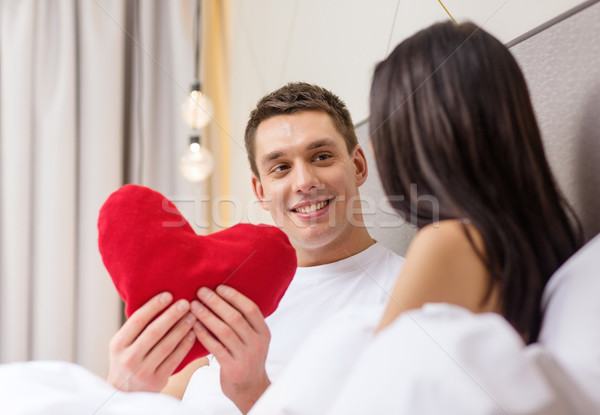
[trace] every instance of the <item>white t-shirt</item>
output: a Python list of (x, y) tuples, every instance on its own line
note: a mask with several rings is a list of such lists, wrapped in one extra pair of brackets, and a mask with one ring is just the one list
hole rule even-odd
[[(333, 263), (311, 267), (299, 267), (289, 287), (275, 312), (265, 320), (271, 332), (271, 341), (266, 363), (266, 372), (272, 382), (277, 378), (285, 365), (289, 362), (299, 346), (314, 328), (318, 326), (324, 319), (333, 315), (348, 306), (382, 304), (387, 302), (404, 259), (377, 242), (365, 250), (353, 256)], [(197, 370), (192, 377), (183, 398), (183, 402), (199, 409), (201, 414), (239, 414), (237, 407), (222, 393), (220, 385), (220, 369), (217, 360), (209, 356), (210, 365)]]

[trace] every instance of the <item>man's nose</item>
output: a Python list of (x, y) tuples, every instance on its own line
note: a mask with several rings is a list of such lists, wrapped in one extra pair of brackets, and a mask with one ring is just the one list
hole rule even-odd
[(296, 187), (295, 191), (298, 193), (309, 193), (310, 191), (318, 188), (320, 184), (320, 181), (317, 175), (314, 167), (309, 165), (297, 165), (296, 168), (295, 187)]

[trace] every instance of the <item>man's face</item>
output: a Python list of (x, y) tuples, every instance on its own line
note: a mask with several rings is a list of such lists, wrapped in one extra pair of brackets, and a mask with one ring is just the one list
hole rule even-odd
[(349, 155), (343, 135), (337, 131), (331, 118), (327, 113), (319, 111), (302, 111), (293, 114), (276, 116), (263, 121), (257, 128), (255, 140), (255, 155), (260, 178), (252, 177), (253, 189), (263, 208), (269, 210), (275, 222), (288, 236), (295, 248), (310, 251), (327, 247), (334, 248), (353, 236), (357, 225), (363, 226), (360, 217), (355, 221), (353, 212), (360, 205), (358, 187), (363, 184), (367, 176), (366, 159), (360, 146)]

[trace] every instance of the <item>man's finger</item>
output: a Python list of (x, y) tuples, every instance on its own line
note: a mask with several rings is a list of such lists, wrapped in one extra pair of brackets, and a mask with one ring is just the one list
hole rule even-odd
[(210, 353), (215, 357), (220, 364), (224, 364), (227, 360), (232, 358), (231, 352), (208, 331), (200, 322), (196, 322), (193, 327), (193, 330), (198, 340), (206, 349)]
[(233, 354), (233, 351), (243, 346), (243, 342), (237, 332), (235, 328), (231, 326), (224, 317), (226, 314), (237, 313), (227, 302), (212, 292), (207, 296), (205, 291), (202, 295), (206, 305), (203, 305), (196, 301), (191, 302), (191, 308), (192, 312), (204, 327), (209, 330), (216, 339)]
[[(230, 328), (235, 332), (242, 342), (249, 336), (255, 336), (256, 334), (252, 326), (247, 320), (244, 314), (226, 300), (222, 298), (216, 293), (206, 287), (203, 287), (198, 290), (198, 296), (211, 311)], [(212, 331), (213, 327), (210, 325), (206, 326)], [(218, 336), (221, 341), (225, 340), (219, 336)], [(213, 331), (214, 335), (219, 333)], [(227, 343), (226, 347), (230, 347)]]
[(172, 305), (147, 326), (136, 339), (133, 344), (135, 346), (138, 353), (145, 355), (156, 346), (159, 341), (178, 323), (185, 314), (189, 312), (189, 302), (182, 298)]
[(265, 322), (264, 317), (258, 306), (251, 300), (233, 288), (225, 285), (219, 285), (216, 290), (217, 294), (223, 298), (242, 314), (256, 332), (260, 334), (269, 334), (269, 329)]
[(130, 316), (119, 331), (120, 335), (116, 337), (114, 347), (121, 349), (125, 348), (132, 344), (148, 324), (172, 302), (172, 295), (168, 292), (163, 292), (152, 298)]
[(151, 367), (158, 368), (166, 361), (181, 342), (191, 330), (196, 318), (190, 313), (181, 318), (177, 323), (159, 342), (155, 344), (144, 359)]
[(157, 369), (157, 373), (159, 377), (166, 376), (170, 376), (179, 365), (191, 349), (196, 340), (196, 334), (191, 330), (191, 324), (184, 336), (177, 345), (173, 352), (167, 357)]

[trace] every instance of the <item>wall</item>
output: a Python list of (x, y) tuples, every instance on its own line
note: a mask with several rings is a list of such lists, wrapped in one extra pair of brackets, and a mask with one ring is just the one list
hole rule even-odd
[(523, 71), (529, 88), (550, 165), (562, 191), (577, 213), (583, 225), (586, 241), (600, 232), (600, 136), (600, 120), (598, 108), (600, 103), (600, 44), (598, 40), (600, 33), (600, 1), (536, 35), (510, 48)]

